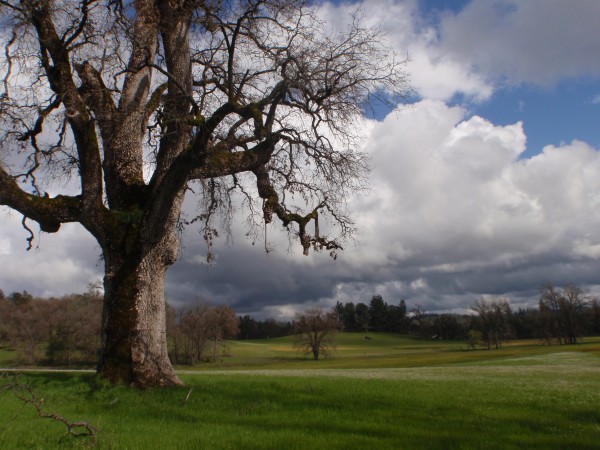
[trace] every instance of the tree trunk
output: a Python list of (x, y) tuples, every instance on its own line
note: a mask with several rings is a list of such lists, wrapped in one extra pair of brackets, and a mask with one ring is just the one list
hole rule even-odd
[(173, 260), (165, 257), (165, 245), (156, 247), (160, 250), (151, 251), (142, 256), (131, 254), (123, 258), (121, 254), (105, 255), (106, 262), (105, 293), (103, 309), (103, 345), (98, 370), (99, 374), (113, 383), (124, 383), (142, 388), (160, 387), (183, 384), (176, 375), (168, 356), (167, 347), (164, 283), (166, 270)]

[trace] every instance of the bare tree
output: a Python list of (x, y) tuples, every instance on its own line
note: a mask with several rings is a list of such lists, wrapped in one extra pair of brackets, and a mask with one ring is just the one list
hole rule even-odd
[(310, 308), (306, 313), (298, 315), (294, 324), (294, 330), (296, 334), (294, 344), (296, 348), (308, 354), (312, 354), (314, 360), (318, 360), (320, 355), (326, 355), (335, 347), (335, 334), (338, 330), (338, 323), (333, 313), (326, 313), (318, 308)]
[(212, 351), (212, 361), (216, 361), (217, 348), (224, 346), (224, 340), (233, 338), (239, 330), (239, 319), (232, 308), (228, 306), (213, 307), (199, 298), (194, 306), (176, 309), (170, 308), (168, 316), (170, 338), (172, 342), (172, 354), (176, 361), (193, 365), (203, 360), (209, 360), (209, 357), (205, 356), (208, 350)]
[(429, 337), (430, 332), (428, 324), (429, 324), (428, 314), (425, 308), (421, 304), (416, 304), (414, 308), (413, 307), (409, 313), (410, 321), (409, 330), (414, 333), (417, 333), (420, 337), (425, 338)]
[[(239, 0), (230, 2), (187, 0), (0, 0), (4, 45), (0, 102), (0, 203), (23, 214), (23, 227), (34, 237), (27, 220), (37, 221), (42, 232), (56, 233), (64, 222), (79, 222), (100, 244), (104, 265), (103, 349), (97, 371), (108, 380), (146, 387), (181, 384), (168, 359), (165, 326), (164, 280), (166, 269), (178, 259), (180, 224), (200, 222), (208, 248), (219, 232), (214, 220), (219, 212), (230, 218), (238, 201), (248, 212), (249, 225), (261, 227), (277, 218), (308, 254), (310, 247), (334, 253), (342, 248), (342, 240), (353, 233), (353, 224), (344, 211), (347, 195), (363, 186), (366, 167), (365, 156), (358, 151), (352, 126), (375, 97), (395, 103), (407, 87), (402, 65), (383, 44), (378, 30), (362, 26), (358, 16), (343, 33), (329, 32), (309, 0)], [(193, 189), (201, 196), (201, 209), (196, 218), (186, 221), (181, 214), (185, 192)], [(54, 182), (59, 174), (66, 174), (79, 185), (66, 190)], [(328, 220), (328, 231), (332, 237), (322, 234), (324, 220)]]
[(46, 355), (52, 364), (61, 363), (69, 367), (75, 357), (87, 363), (97, 361), (100, 346), (101, 302), (91, 292), (81, 295), (71, 295), (58, 299), (38, 300), (39, 303), (46, 305), (46, 314), (41, 318), (46, 322), (47, 330), (47, 340)]
[(591, 295), (573, 284), (568, 284), (564, 289), (560, 289), (548, 284), (541, 289), (539, 304), (540, 314), (540, 324), (544, 337), (549, 344), (552, 338), (556, 338), (560, 344), (575, 344), (580, 336), (584, 312), (591, 302)]
[(193, 365), (202, 360), (208, 342), (209, 336), (207, 324), (209, 320), (208, 318), (211, 314), (211, 308), (207, 303), (199, 301), (193, 308), (181, 309), (179, 313), (180, 318), (178, 326), (178, 333), (174, 334), (174, 338), (179, 340), (177, 345), (188, 364)]
[(16, 292), (8, 296), (8, 303), (3, 320), (6, 327), (5, 329), (11, 344), (17, 351), (17, 356), (27, 364), (36, 364), (39, 359), (39, 350), (47, 336), (47, 319), (49, 311), (48, 304), (35, 299), (25, 291), (22, 295)]
[(48, 362), (52, 364), (62, 364), (69, 366), (74, 362), (93, 363), (97, 361), (100, 347), (101, 301), (91, 293), (67, 295), (61, 298), (34, 298), (25, 292), (22, 294), (14, 292), (5, 300), (0, 302), (0, 342), (6, 338), (17, 351), (17, 355), (27, 364), (37, 364), (44, 349)]
[(504, 298), (499, 298), (491, 299), (481, 298), (470, 308), (478, 314), (479, 324), (480, 330), (484, 340), (487, 344), (489, 350), (493, 344), (497, 350), (501, 346), (502, 342), (510, 333), (510, 322), (511, 310), (509, 301)]
[(230, 339), (235, 337), (239, 330), (239, 319), (234, 310), (228, 306), (220, 306), (218, 307), (212, 308), (212, 313), (205, 327), (208, 331), (208, 335), (209, 339), (212, 343), (212, 360), (216, 362), (217, 356), (217, 348), (222, 347), (225, 351), (225, 340)]

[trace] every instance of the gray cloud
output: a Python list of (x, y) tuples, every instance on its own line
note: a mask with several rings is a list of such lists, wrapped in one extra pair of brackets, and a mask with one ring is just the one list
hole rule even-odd
[(100, 250), (91, 236), (78, 224), (64, 224), (58, 234), (40, 233), (32, 221), (28, 225), (37, 233), (32, 249), (28, 252), (26, 238), (30, 235), (21, 227), (21, 217), (3, 206), (0, 210), (0, 218), (2, 222), (2, 229), (0, 233), (0, 288), (7, 294), (11, 292), (26, 290), (36, 295), (45, 296), (58, 296), (71, 293), (86, 291), (89, 284), (101, 281), (103, 266), (100, 256)]
[(506, 77), (513, 83), (528, 82), (546, 84), (554, 83), (566, 77), (600, 76), (600, 67), (596, 62), (600, 47), (600, 29), (597, 24), (600, 19), (600, 2), (584, 0), (565, 1), (561, 0), (500, 0), (496, 1), (474, 0), (456, 15), (446, 14), (441, 21), (440, 34), (440, 47), (454, 59), (470, 65), (488, 77)]

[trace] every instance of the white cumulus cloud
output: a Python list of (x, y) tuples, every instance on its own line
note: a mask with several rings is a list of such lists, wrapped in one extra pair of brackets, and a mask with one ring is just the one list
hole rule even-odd
[[(370, 196), (356, 202), (354, 206), (361, 235), (360, 252), (349, 252), (345, 257), (352, 267), (370, 267), (362, 271), (375, 277), (406, 281), (403, 289), (391, 294), (400, 297), (412, 293), (405, 287), (416, 288), (415, 279), (424, 286), (432, 288), (439, 303), (443, 292), (482, 294), (486, 292), (483, 280), (488, 280), (490, 293), (500, 289), (499, 283), (508, 292), (528, 287), (535, 292), (544, 280), (551, 280), (558, 275), (552, 263), (598, 259), (600, 237), (600, 152), (579, 140), (559, 147), (547, 146), (542, 153), (530, 159), (519, 159), (526, 146), (526, 137), (521, 123), (497, 126), (479, 117), (468, 117), (465, 110), (432, 101), (424, 101), (390, 115), (382, 122), (372, 127), (368, 148), (373, 160), (373, 190)], [(557, 283), (568, 281), (572, 273), (564, 271)], [(529, 265), (527, 280), (521, 269)]]
[(489, 98), (493, 91), (492, 85), (481, 75), (472, 70), (470, 64), (454, 59), (440, 43), (438, 27), (421, 16), (418, 2), (414, 0), (403, 1), (391, 0), (366, 0), (359, 3), (325, 3), (320, 10), (321, 15), (333, 29), (342, 30), (352, 21), (354, 12), (360, 6), (360, 14), (366, 25), (378, 27), (383, 33), (391, 48), (395, 49), (399, 58), (408, 57), (410, 61), (407, 67), (413, 88), (421, 97), (437, 100), (448, 100), (458, 93), (474, 100), (479, 101)]

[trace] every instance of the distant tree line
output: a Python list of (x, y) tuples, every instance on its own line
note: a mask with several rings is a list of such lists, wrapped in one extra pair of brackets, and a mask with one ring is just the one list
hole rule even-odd
[(368, 304), (348, 302), (344, 304), (337, 302), (332, 311), (337, 320), (339, 329), (348, 332), (388, 332), (414, 335), (418, 337), (451, 340), (461, 340), (467, 338), (468, 332), (472, 325), (473, 318), (469, 315), (427, 313), (421, 305), (416, 305), (408, 311), (406, 300), (402, 299), (397, 305), (389, 304), (379, 295), (374, 295)]
[(236, 337), (239, 340), (265, 339), (287, 336), (293, 334), (293, 323), (290, 321), (286, 322), (282, 321), (278, 321), (272, 318), (268, 318), (263, 320), (258, 320), (249, 315), (239, 316), (239, 331)]
[(355, 304), (351, 302), (343, 304), (338, 301), (333, 308), (333, 312), (338, 322), (340, 329), (347, 331), (358, 331), (362, 332), (377, 331), (404, 333), (408, 332), (409, 322), (407, 315), (407, 307), (405, 301), (401, 300), (399, 305), (388, 305), (383, 299), (381, 295), (374, 295), (368, 305), (361, 303)]
[(488, 348), (494, 347), (499, 348), (503, 340), (509, 339), (540, 339), (549, 344), (575, 344), (583, 336), (600, 335), (600, 303), (588, 293), (571, 283), (561, 289), (551, 285), (546, 285), (541, 289), (539, 299), (538, 308), (511, 310), (508, 300), (503, 298), (491, 298), (478, 300), (471, 308), (478, 314), (473, 317), (469, 332), (469, 340), (472, 344), (477, 340), (475, 333), (480, 333), (480, 343)]
[(26, 291), (10, 293), (7, 297), (0, 289), (0, 346), (8, 346), (14, 348), (20, 361), (26, 364), (34, 365), (40, 363), (70, 367), (75, 365), (96, 363), (101, 343), (100, 329), (101, 323), (102, 296), (91, 288), (88, 293), (67, 295), (59, 298), (35, 298)]
[(474, 314), (438, 314), (426, 312), (419, 304), (408, 310), (405, 300), (401, 300), (398, 305), (391, 305), (384, 301), (381, 295), (374, 295), (369, 303), (338, 303), (331, 309), (341, 331), (357, 332), (382, 331), (409, 334), (428, 339), (465, 340), (473, 347), (500, 348), (504, 340), (511, 339), (540, 339), (549, 344), (574, 344), (583, 335), (600, 335), (600, 303), (587, 292), (571, 283), (563, 288), (546, 285), (540, 291), (538, 308), (531, 308), (512, 310), (508, 299), (503, 297), (492, 298), (488, 297), (477, 300), (471, 307)]
[[(73, 294), (57, 298), (36, 298), (26, 291), (12, 293), (7, 296), (0, 289), (0, 348), (7, 347), (16, 350), (17, 358), (20, 363), (29, 365), (92, 366), (97, 363), (101, 346), (102, 297), (100, 292), (92, 288), (83, 294)], [(199, 362), (215, 360), (226, 350), (225, 341), (236, 337), (239, 331), (239, 320), (232, 308), (225, 306), (214, 307), (198, 300), (193, 306), (175, 308), (168, 305), (167, 324), (169, 343), (169, 356), (174, 363), (194, 365)]]
[[(258, 320), (249, 315), (237, 316), (231, 307), (223, 306), (215, 307), (201, 301), (186, 307), (168, 307), (167, 324), (170, 357), (175, 364), (194, 364), (205, 361), (214, 361), (227, 353), (226, 341), (230, 339), (262, 339), (301, 334), (314, 328), (315, 324), (324, 323), (335, 331), (361, 332), (387, 332), (409, 334), (426, 339), (462, 340), (471, 348), (500, 348), (505, 341), (511, 339), (538, 339), (548, 344), (574, 344), (583, 336), (600, 336), (600, 303), (588, 293), (572, 283), (562, 288), (548, 285), (541, 289), (537, 308), (512, 310), (508, 299), (501, 297), (487, 297), (477, 300), (471, 307), (473, 314), (430, 314), (417, 304), (409, 310), (404, 300), (393, 306), (384, 301), (381, 295), (374, 295), (368, 303), (337, 303), (327, 314), (327, 320), (308, 320), (283, 322), (272, 319)], [(0, 347), (15, 348), (19, 362), (27, 364), (45, 364), (65, 366), (92, 365), (97, 362), (101, 341), (102, 295), (97, 289), (91, 288), (88, 292), (55, 298), (37, 298), (25, 291), (5, 295), (0, 289)], [(311, 351), (310, 336), (308, 341), (299, 338), (297, 345)]]

